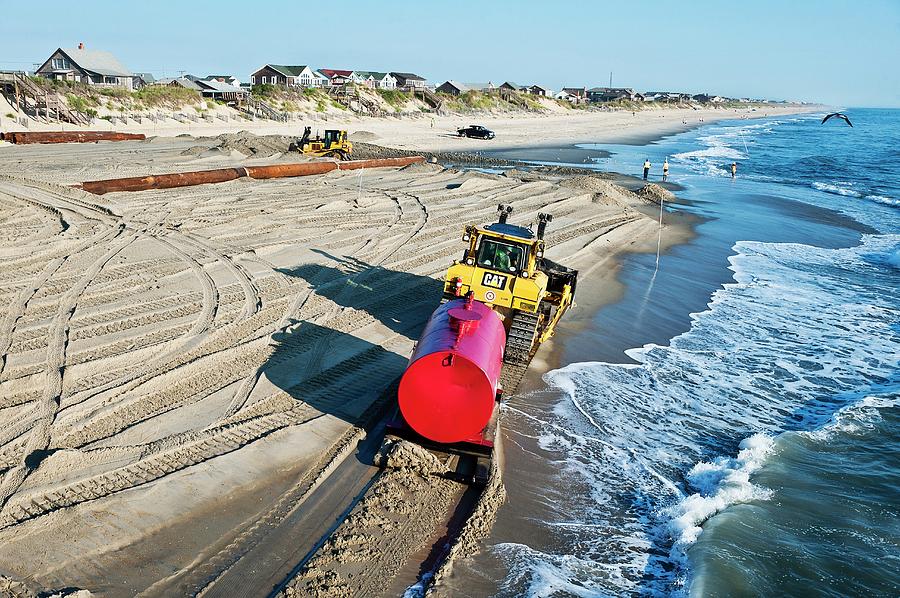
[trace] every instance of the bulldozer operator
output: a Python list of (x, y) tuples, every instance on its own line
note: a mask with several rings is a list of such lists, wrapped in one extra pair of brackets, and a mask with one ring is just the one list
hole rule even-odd
[(494, 267), (499, 270), (506, 272), (511, 271), (511, 248), (506, 245), (498, 244), (497, 250), (495, 256), (494, 263)]

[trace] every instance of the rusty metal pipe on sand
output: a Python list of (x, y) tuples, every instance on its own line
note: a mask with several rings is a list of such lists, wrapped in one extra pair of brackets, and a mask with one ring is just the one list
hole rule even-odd
[(425, 158), (421, 156), (337, 162), (328, 161), (241, 167), (192, 172), (167, 174), (83, 182), (80, 186), (84, 190), (98, 195), (118, 191), (135, 191), (170, 188), (224, 182), (247, 176), (256, 179), (285, 178), (323, 174), (337, 169), (352, 170), (364, 168), (397, 167), (424, 162)]
[(87, 143), (101, 141), (113, 141), (142, 140), (146, 138), (144, 134), (101, 131), (54, 131), (50, 132), (9, 132), (0, 134), (1, 138), (14, 144), (41, 144), (64, 143)]
[(81, 186), (84, 190), (94, 194), (100, 195), (111, 192), (124, 191), (139, 191), (143, 190), (172, 188), (230, 181), (247, 176), (247, 170), (241, 167), (211, 170), (135, 177), (83, 182)]

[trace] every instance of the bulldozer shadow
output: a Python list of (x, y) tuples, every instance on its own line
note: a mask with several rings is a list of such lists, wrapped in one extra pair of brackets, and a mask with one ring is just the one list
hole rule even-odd
[(315, 294), (328, 300), (309, 320), (289, 320), (288, 325), (269, 338), (275, 350), (261, 372), (266, 381), (321, 412), (364, 427), (379, 419), (371, 417), (394, 399), (392, 387), (405, 370), (412, 347), (432, 312), (439, 303), (442, 283), (429, 277), (384, 269), (358, 260), (337, 258), (323, 253), (337, 264), (307, 264), (279, 271), (289, 276), (305, 280), (313, 292), (308, 301), (317, 301)]
[(444, 282), (430, 277), (378, 267), (353, 258), (339, 258), (317, 251), (334, 261), (342, 267), (323, 264), (305, 264), (294, 268), (277, 270), (283, 274), (304, 280), (310, 285), (314, 293), (326, 298), (336, 306), (352, 309), (367, 314), (394, 333), (401, 334), (415, 341), (432, 312), (439, 304)]
[(368, 428), (374, 411), (383, 406), (391, 392), (392, 385), (404, 371), (408, 358), (371, 341), (309, 321), (291, 321), (286, 328), (272, 335), (270, 340), (275, 350), (263, 369), (266, 381), (324, 414), (332, 415), (352, 424)]

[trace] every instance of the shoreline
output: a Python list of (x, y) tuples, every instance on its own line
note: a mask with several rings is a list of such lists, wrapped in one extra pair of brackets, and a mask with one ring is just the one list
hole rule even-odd
[[(592, 303), (578, 321), (566, 320), (540, 364), (530, 370), (524, 388), (527, 400), (512, 403), (505, 420), (508, 472), (505, 476), (513, 505), (498, 513), (498, 523), (485, 545), (488, 549), (459, 567), (459, 575), (449, 587), (450, 594), (465, 587), (470, 595), (495, 593), (499, 583), (521, 583), (532, 558), (540, 565), (558, 566), (557, 556), (564, 558), (573, 551), (563, 535), (550, 534), (541, 524), (521, 525), (521, 520), (591, 525), (595, 522), (578, 520), (578, 513), (557, 508), (553, 500), (566, 500), (552, 491), (529, 491), (529, 484), (548, 489), (560, 483), (559, 470), (566, 449), (545, 447), (536, 438), (565, 436), (564, 423), (553, 416), (561, 401), (572, 407), (565, 394), (573, 390), (548, 388), (542, 375), (562, 365), (581, 364), (584, 371), (594, 362), (628, 367), (637, 363), (628, 356), (602, 347), (640, 348), (648, 344), (666, 346), (671, 339), (692, 330), (691, 314), (709, 310), (710, 293), (734, 282), (729, 260), (734, 242), (727, 235), (768, 243), (807, 243), (816, 247), (840, 248), (857, 246), (861, 236), (877, 230), (832, 207), (821, 207), (782, 195), (776, 190), (770, 195), (749, 185), (746, 189), (734, 188), (728, 178), (709, 177), (704, 181), (692, 180), (682, 200), (686, 216), (699, 219), (690, 226), (697, 239), (667, 248), (658, 271), (654, 271), (651, 252), (620, 252), (613, 257), (618, 288), (605, 287), (605, 299)], [(579, 393), (588, 393), (591, 378), (576, 378), (570, 383), (578, 385)], [(585, 423), (590, 432), (604, 431), (604, 419)], [(598, 486), (585, 487), (584, 492), (605, 492), (601, 477)], [(579, 444), (583, 431), (575, 426), (571, 442)], [(644, 335), (650, 329), (663, 332), (659, 339)], [(646, 303), (648, 324), (638, 324), (644, 309)], [(580, 579), (577, 571), (561, 571), (575, 579)], [(653, 550), (667, 551), (665, 544)], [(603, 338), (613, 332), (616, 338)]]

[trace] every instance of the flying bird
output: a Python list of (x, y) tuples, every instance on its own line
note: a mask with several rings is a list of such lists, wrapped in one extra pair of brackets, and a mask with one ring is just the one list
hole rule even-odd
[(832, 113), (827, 115), (823, 118), (822, 123), (823, 124), (831, 118), (834, 117), (842, 119), (850, 126), (853, 127), (852, 123), (846, 115), (837, 111), (836, 113)]

